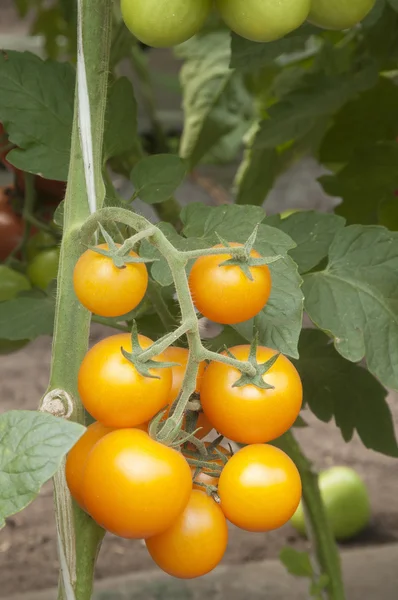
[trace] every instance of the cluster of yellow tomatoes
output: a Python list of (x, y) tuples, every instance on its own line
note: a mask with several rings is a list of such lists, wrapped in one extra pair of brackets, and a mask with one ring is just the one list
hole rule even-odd
[[(206, 574), (220, 562), (226, 550), (228, 538), (227, 520), (239, 527), (254, 532), (264, 532), (280, 527), (292, 517), (301, 499), (301, 481), (296, 466), (284, 452), (266, 443), (280, 436), (293, 425), (300, 411), (302, 400), (302, 385), (296, 369), (286, 357), (280, 355), (264, 375), (265, 388), (254, 385), (233, 386), (243, 375), (236, 367), (216, 361), (200, 364), (196, 384), (202, 410), (198, 415), (196, 437), (202, 439), (214, 429), (226, 438), (245, 445), (234, 454), (226, 448), (205, 442), (210, 454), (200, 456), (207, 464), (200, 469), (190, 465), (189, 458), (198, 454), (193, 444), (187, 443), (176, 449), (161, 443), (148, 434), (148, 422), (162, 409), (166, 408), (165, 419), (180, 394), (189, 354), (185, 348), (170, 347), (152, 360), (149, 377), (140, 374), (124, 353), (132, 351), (131, 336), (125, 332), (103, 339), (89, 350), (82, 362), (78, 378), (78, 388), (82, 403), (95, 420), (67, 456), (66, 475), (71, 493), (80, 506), (99, 524), (107, 530), (122, 537), (144, 539), (150, 555), (163, 570), (176, 577), (191, 578)], [(267, 301), (271, 290), (271, 277), (267, 265), (250, 266), (250, 279), (237, 264), (222, 265), (232, 255), (226, 254), (199, 257), (190, 271), (189, 283), (193, 301), (202, 314), (213, 320), (231, 323), (245, 320), (260, 310)], [(147, 268), (143, 263), (127, 263), (121, 268), (116, 267), (111, 256), (88, 249), (77, 262), (74, 273), (74, 287), (80, 302), (91, 311), (102, 316), (122, 316), (136, 307), (144, 296), (148, 282)], [(228, 349), (237, 360), (249, 360), (250, 346), (242, 345)], [(257, 347), (257, 362), (261, 365), (277, 354), (273, 349)], [(148, 337), (138, 335), (139, 344), (144, 351), (153, 343)], [(156, 368), (156, 362), (174, 362), (176, 366)], [(97, 250), (108, 251), (104, 243)], [(260, 256), (253, 250), (252, 257)]]
[(200, 32), (214, 6), (227, 26), (238, 35), (256, 42), (269, 42), (280, 38), (300, 27), (307, 20), (323, 29), (342, 30), (353, 27), (367, 15), (375, 4), (375, 0), (277, 0), (214, 0), (151, 0), (121, 0), (121, 8), (125, 23), (137, 39), (150, 46), (159, 47), (173, 46), (183, 42)]

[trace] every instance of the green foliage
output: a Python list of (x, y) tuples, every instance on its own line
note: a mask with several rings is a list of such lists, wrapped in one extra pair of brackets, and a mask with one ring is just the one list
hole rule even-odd
[(329, 262), (325, 269), (305, 275), (303, 289), (305, 297), (305, 308), (313, 322), (319, 327), (333, 336), (335, 346), (339, 353), (347, 359), (354, 362), (366, 358), (369, 369), (384, 385), (398, 389), (398, 306), (396, 294), (398, 287), (398, 234), (390, 232), (384, 227), (353, 225), (338, 231), (329, 249)]
[(85, 429), (82, 425), (44, 413), (18, 410), (6, 412), (0, 416), (0, 528), (4, 526), (6, 518), (18, 512), (28, 505), (38, 494), (42, 485), (52, 477), (58, 469), (64, 456), (82, 435)]
[(32, 340), (41, 335), (52, 335), (55, 310), (55, 301), (52, 297), (39, 292), (28, 293), (26, 295), (22, 295), (14, 299), (1, 303), (0, 320), (0, 339), (15, 340), (23, 340), (27, 339)]
[(334, 417), (336, 424), (340, 429), (345, 442), (351, 441), (355, 430), (364, 444), (368, 448), (392, 456), (398, 457), (398, 449), (391, 412), (386, 401), (387, 391), (368, 370), (357, 364), (348, 361), (338, 354), (327, 335), (318, 330), (304, 329), (301, 334), (299, 346), (300, 359), (295, 363), (303, 382), (304, 402), (321, 421), (328, 422)]
[(126, 77), (121, 77), (114, 82), (109, 89), (108, 94), (108, 100), (105, 121), (104, 146), (104, 160), (106, 161), (113, 157), (117, 157), (131, 151), (136, 147), (137, 141), (137, 105), (132, 84)]
[(313, 577), (313, 569), (311, 563), (309, 554), (306, 552), (300, 552), (290, 547), (286, 547), (281, 550), (279, 557), (281, 561), (287, 569), (289, 573), (296, 576), (305, 577)]
[(180, 157), (173, 155), (164, 154), (151, 156), (143, 159), (136, 164), (131, 173), (131, 180), (135, 187), (135, 195), (140, 197), (141, 200), (149, 204), (161, 203), (169, 199), (182, 182), (186, 173), (186, 163)]

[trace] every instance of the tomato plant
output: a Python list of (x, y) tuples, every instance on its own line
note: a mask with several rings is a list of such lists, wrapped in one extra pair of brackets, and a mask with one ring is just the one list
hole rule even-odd
[(192, 487), (191, 473), (187, 462), (177, 451), (151, 440), (144, 431), (127, 429), (113, 432), (105, 436), (94, 446), (87, 459), (83, 485), (83, 497), (84, 505), (91, 516), (106, 529), (122, 537), (141, 539), (156, 535), (166, 530), (184, 509), (188, 502)]
[[(172, 382), (172, 373), (170, 368), (156, 369), (151, 369), (150, 377), (143, 377), (121, 351), (131, 352), (132, 344), (130, 334), (118, 334), (104, 339), (96, 344), (86, 355), (81, 365), (78, 376), (79, 393), (84, 406), (94, 418), (109, 427), (131, 427), (145, 423), (150, 419), (162, 408), (166, 406)], [(142, 348), (147, 348), (151, 346), (152, 342), (149, 338), (139, 335), (139, 343)], [(156, 356), (155, 361), (161, 362), (163, 356)]]
[(221, 501), (221, 508), (228, 520), (237, 526), (248, 531), (263, 532), (272, 530), (282, 526), (290, 519), (295, 512), (300, 501), (302, 489), (299, 472), (291, 459), (279, 449), (272, 446), (255, 444), (241, 449), (231, 458), (221, 473), (218, 490)]
[[(145, 294), (148, 283), (148, 275), (145, 265), (141, 263), (129, 263), (116, 266), (111, 258), (92, 250), (87, 250), (80, 258), (76, 265), (74, 272), (74, 288), (79, 301), (92, 312), (101, 316), (112, 317), (124, 315), (138, 306)], [(102, 244), (97, 247), (98, 250), (108, 250), (108, 244)], [(129, 254), (129, 258), (139, 258), (132, 250)]]
[[(212, 256), (204, 256), (198, 259), (193, 266), (189, 278), (190, 288), (194, 302), (200, 313), (211, 320), (222, 324), (234, 324), (248, 320), (258, 314), (265, 305), (271, 292), (271, 275), (267, 265), (249, 266), (247, 273), (238, 264), (230, 265), (222, 264), (233, 258), (226, 253)], [(261, 255), (252, 249), (250, 256), (255, 259), (259, 259)], [(239, 244), (231, 243), (231, 247), (239, 247)], [(222, 249), (223, 245), (218, 245), (214, 247)]]
[[(6, 49), (0, 52), (0, 159), (14, 177), (15, 188), (0, 201), (0, 260), (0, 288), (5, 290), (0, 313), (0, 339), (7, 352), (32, 339), (53, 334), (50, 380), (38, 411), (7, 411), (0, 419), (0, 474), (0, 524), (31, 502), (42, 485), (54, 475), (58, 540), (62, 570), (59, 597), (90, 600), (94, 570), (104, 529), (126, 538), (145, 538), (149, 552), (162, 570), (182, 578), (202, 576), (220, 562), (227, 544), (225, 519), (248, 531), (270, 531), (290, 520), (301, 499), (307, 516), (313, 556), (286, 551), (283, 560), (291, 572), (310, 578), (310, 596), (339, 600), (346, 598), (335, 539), (356, 533), (371, 516), (365, 489), (344, 469), (319, 477), (295, 438), (295, 427), (312, 426), (306, 414), (325, 422), (334, 420), (345, 442), (355, 436), (369, 449), (398, 458), (396, 432), (387, 400), (387, 389), (397, 389), (398, 305), (397, 101), (398, 6), (392, 1), (225, 0), (121, 0), (121, 13), (111, 0), (79, 0), (78, 10), (27, 0), (18, 10), (32, 9), (33, 30), (50, 59)], [(176, 46), (178, 77), (151, 72), (159, 57), (146, 46)], [(182, 110), (173, 126), (158, 105), (163, 85), (180, 95)], [(90, 321), (105, 327), (102, 340), (89, 349)], [(304, 184), (300, 168), (317, 191), (316, 205)], [(353, 495), (349, 510), (342, 510), (348, 488)], [(211, 163), (211, 182), (200, 166)], [(201, 441), (212, 428), (214, 441)]]
[[(189, 579), (205, 575), (215, 568), (221, 560), (226, 550), (228, 538), (228, 530), (225, 518), (220, 508), (213, 499), (201, 491), (193, 490), (187, 505), (176, 521), (165, 531), (146, 540), (146, 546), (153, 559), (160, 568), (169, 574), (182, 579)], [(205, 547), (207, 552), (202, 552)]]
[[(285, 356), (279, 355), (274, 363), (260, 378), (270, 387), (264, 389), (250, 383), (246, 385), (237, 385), (241, 377), (241, 373), (233, 367), (217, 362), (211, 362), (204, 374), (201, 387), (201, 402), (205, 414), (216, 430), (229, 438), (242, 443), (255, 443), (271, 441), (286, 432), (294, 423), (300, 411), (302, 403), (302, 387), (299, 375), (292, 363)], [(243, 345), (230, 348), (229, 353), (239, 360), (248, 360), (251, 347)], [(278, 354), (273, 349), (258, 347), (256, 355), (258, 363), (265, 363)]]
[[(29, 280), (22, 274), (4, 265), (0, 265), (0, 302), (4, 302), (13, 299), (21, 292), (29, 290), (31, 287)], [(25, 346), (28, 342), (25, 340), (18, 340), (0, 339), (0, 354), (8, 354), (16, 351)]]

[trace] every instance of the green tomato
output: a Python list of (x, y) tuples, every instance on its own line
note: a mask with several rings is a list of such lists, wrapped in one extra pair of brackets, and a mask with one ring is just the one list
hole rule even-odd
[[(14, 298), (22, 291), (29, 290), (31, 287), (29, 280), (22, 274), (4, 265), (0, 265), (0, 300), (1, 302), (10, 300)], [(14, 340), (0, 339), (0, 355), (8, 354), (16, 351), (25, 346), (28, 342), (28, 340)]]
[(375, 0), (312, 0), (310, 13), (308, 20), (315, 25), (326, 29), (339, 30), (349, 29), (357, 24), (368, 14), (375, 4)]
[(27, 274), (32, 284), (36, 287), (46, 290), (51, 281), (57, 277), (59, 260), (59, 248), (54, 248), (42, 251), (34, 257), (32, 261), (28, 265), (27, 270)]
[(28, 240), (26, 247), (26, 254), (28, 261), (32, 261), (33, 258), (42, 251), (48, 249), (53, 248), (57, 246), (57, 242), (55, 238), (51, 233), (44, 231), (39, 231)]
[(269, 42), (280, 38), (299, 27), (306, 19), (309, 13), (311, 0), (258, 0), (216, 0), (216, 6), (226, 24), (237, 34), (247, 39), (258, 42)]
[(179, 44), (187, 40), (200, 31), (210, 12), (212, 5), (212, 0), (121, 0), (122, 15), (126, 25), (137, 39), (150, 46), (157, 47), (167, 47)]
[[(329, 469), (321, 473), (319, 477), (319, 485), (321, 494), (325, 507), (328, 519), (331, 525), (336, 540), (347, 540), (360, 533), (368, 525), (371, 515), (370, 501), (366, 486), (358, 474), (352, 468), (340, 466)], [(303, 507), (301, 502), (290, 523), (302, 534), (306, 533)]]

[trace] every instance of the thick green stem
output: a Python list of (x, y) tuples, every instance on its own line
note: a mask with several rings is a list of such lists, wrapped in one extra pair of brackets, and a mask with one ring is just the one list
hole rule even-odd
[(314, 471), (310, 462), (303, 453), (298, 443), (290, 431), (276, 441), (272, 443), (286, 452), (295, 463), (300, 473), (303, 486), (303, 501), (310, 531), (310, 537), (314, 545), (317, 561), (322, 573), (328, 575), (328, 583), (325, 589), (328, 595), (329, 600), (345, 600), (345, 595), (339, 554), (331, 528), (327, 518), (319, 488), (317, 475)]
[[(79, 60), (68, 184), (65, 201), (64, 230), (61, 247), (51, 370), (49, 390), (58, 388), (64, 390), (72, 397), (74, 406), (72, 420), (85, 423), (85, 413), (78, 396), (77, 377), (80, 364), (87, 350), (90, 321), (90, 313), (80, 305), (74, 293), (72, 279), (74, 266), (82, 250), (79, 233), (81, 226), (89, 215), (89, 196), (93, 210), (102, 206), (105, 193), (101, 172), (102, 162), (102, 143), (107, 92), (112, 0), (79, 0)], [(94, 565), (104, 532), (92, 519), (73, 503), (66, 484), (64, 470), (60, 469), (54, 480), (56, 513), (61, 571), (59, 598), (63, 600), (90, 600), (92, 593)], [(92, 139), (92, 154), (87, 140)], [(81, 103), (78, 98), (87, 100)], [(91, 181), (88, 172), (93, 174)]]

